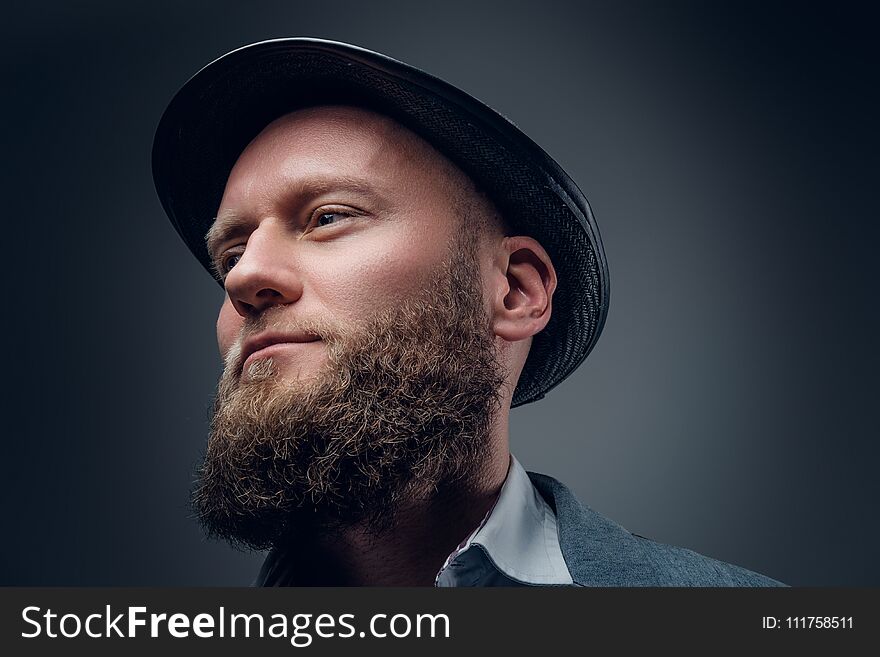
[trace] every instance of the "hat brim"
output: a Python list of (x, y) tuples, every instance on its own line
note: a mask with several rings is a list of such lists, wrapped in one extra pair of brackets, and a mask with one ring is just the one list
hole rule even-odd
[(388, 115), (425, 139), (468, 174), (492, 199), (513, 231), (534, 237), (547, 251), (557, 272), (558, 284), (553, 298), (551, 320), (535, 338), (513, 397), (512, 407), (535, 401), (568, 376), (590, 353), (606, 320), (609, 296), (607, 265), (599, 233), (586, 198), (562, 168), (509, 120), (461, 90), (418, 69), (378, 53), (347, 44), (313, 38), (287, 38), (260, 42), (234, 50), (204, 67), (185, 84), (168, 105), (156, 130), (152, 155), (153, 176), (159, 198), (178, 233), (203, 266), (214, 275), (203, 238), (217, 212), (230, 171), (247, 144), (272, 120), (298, 108), (324, 104), (345, 104), (363, 106)]

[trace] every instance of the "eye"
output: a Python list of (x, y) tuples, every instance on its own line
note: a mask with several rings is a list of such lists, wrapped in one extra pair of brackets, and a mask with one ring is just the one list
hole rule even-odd
[(221, 257), (218, 268), (221, 275), (226, 275), (235, 265), (241, 259), (241, 254), (237, 253), (233, 253)]
[(318, 214), (316, 218), (315, 225), (318, 227), (329, 225), (333, 223), (338, 223), (342, 218), (346, 218), (351, 216), (350, 214), (342, 212), (323, 212)]
[(354, 217), (361, 216), (363, 212), (346, 205), (327, 204), (315, 209), (311, 216), (305, 231), (307, 233), (320, 228), (347, 223)]

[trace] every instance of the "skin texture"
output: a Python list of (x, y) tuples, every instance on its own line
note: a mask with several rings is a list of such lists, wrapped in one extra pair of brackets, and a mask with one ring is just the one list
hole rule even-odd
[(269, 124), (244, 151), (230, 174), (218, 215), (206, 238), (228, 292), (217, 321), (218, 346), (227, 363), (238, 363), (231, 385), (265, 374), (265, 363), (282, 384), (295, 388), (315, 380), (331, 359), (327, 341), (277, 345), (253, 354), (242, 366), (242, 349), (253, 336), (292, 323), (327, 325), (354, 332), (436, 287), (436, 280), (464, 231), (473, 233), (475, 270), (490, 338), (505, 378), (498, 391), (499, 404), (487, 432), (487, 446), (466, 481), (398, 502), (394, 527), (379, 534), (357, 522), (332, 535), (315, 532), (297, 543), (313, 568), (311, 583), (398, 585), (430, 583), (448, 553), (473, 530), (494, 502), (509, 465), (508, 417), (511, 398), (533, 337), (549, 320), (556, 279), (552, 263), (540, 244), (530, 237), (507, 235), (496, 210), (465, 175), (423, 140), (386, 117), (355, 107), (329, 106), (296, 111)]

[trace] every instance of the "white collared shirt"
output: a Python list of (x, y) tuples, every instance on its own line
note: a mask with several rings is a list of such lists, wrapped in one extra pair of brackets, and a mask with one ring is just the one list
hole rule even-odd
[(509, 471), (495, 504), (477, 528), (449, 556), (435, 578), (435, 585), (439, 587), (475, 586), (571, 585), (573, 580), (564, 560), (560, 546), (555, 513), (537, 491), (520, 463), (512, 454)]

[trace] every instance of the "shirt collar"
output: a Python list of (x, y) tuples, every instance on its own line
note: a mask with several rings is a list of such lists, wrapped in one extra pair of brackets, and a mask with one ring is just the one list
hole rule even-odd
[(527, 474), (516, 458), (512, 455), (507, 476), (495, 504), (480, 524), (447, 559), (434, 581), (437, 586), (538, 585), (572, 585), (572, 578), (563, 557), (559, 541), (555, 514), (533, 485)]

